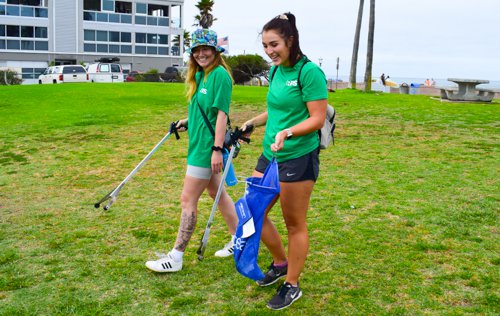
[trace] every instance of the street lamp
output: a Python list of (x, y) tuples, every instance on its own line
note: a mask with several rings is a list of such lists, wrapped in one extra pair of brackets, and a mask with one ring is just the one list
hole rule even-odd
[(319, 66), (322, 67), (323, 58), (320, 57), (318, 60), (319, 62)]

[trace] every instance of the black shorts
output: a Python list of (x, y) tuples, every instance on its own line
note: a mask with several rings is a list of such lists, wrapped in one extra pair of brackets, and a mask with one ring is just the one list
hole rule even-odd
[[(278, 163), (279, 177), (280, 182), (296, 182), (308, 180), (316, 181), (319, 174), (319, 146), (318, 148), (303, 156), (283, 162)], [(255, 170), (261, 173), (264, 173), (266, 168), (270, 162), (264, 155), (261, 155), (258, 160)]]

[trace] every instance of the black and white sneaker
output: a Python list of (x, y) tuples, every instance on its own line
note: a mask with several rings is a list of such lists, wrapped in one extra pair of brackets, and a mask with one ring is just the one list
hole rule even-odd
[(297, 300), (303, 295), (298, 283), (296, 287), (292, 286), (290, 283), (286, 282), (282, 285), (281, 285), (274, 297), (268, 302), (267, 307), (273, 310), (280, 310), (290, 306), (293, 302)]
[(259, 286), (267, 286), (272, 284), (279, 280), (281, 278), (287, 275), (287, 270), (288, 266), (282, 267), (278, 267), (274, 266), (274, 262), (273, 261), (269, 267), (269, 270), (264, 274), (264, 278), (260, 280), (256, 281)]
[(146, 267), (151, 270), (157, 272), (163, 273), (164, 272), (173, 272), (180, 271), (182, 268), (183, 263), (182, 260), (178, 261), (176, 261), (173, 257), (170, 252), (169, 253), (163, 256), (159, 259), (155, 261), (147, 261), (146, 263)]

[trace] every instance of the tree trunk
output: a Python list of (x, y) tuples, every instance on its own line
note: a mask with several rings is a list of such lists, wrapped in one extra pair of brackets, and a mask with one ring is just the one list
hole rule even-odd
[(360, 4), (359, 5), (357, 22), (356, 26), (352, 57), (351, 61), (350, 78), (349, 76), (350, 87), (354, 89), (356, 89), (356, 81), (357, 65), (359, 45), (360, 33), (362, 22), (363, 10), (364, 4), (364, 0), (360, 0)]
[(375, 18), (375, 0), (370, 0), (370, 11), (369, 26), (368, 39), (367, 52), (366, 67), (364, 80), (365, 84), (365, 91), (371, 91), (372, 75), (373, 53), (374, 40)]

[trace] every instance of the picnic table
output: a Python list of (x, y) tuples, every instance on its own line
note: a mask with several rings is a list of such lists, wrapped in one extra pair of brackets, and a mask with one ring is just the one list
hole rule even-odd
[(471, 79), (452, 78), (448, 78), (448, 82), (449, 81), (456, 83), (459, 87), (440, 87), (441, 93), (441, 98), (453, 101), (474, 101), (491, 102), (495, 94), (496, 90), (475, 87), (480, 84), (485, 84), (489, 83), (489, 80)]

